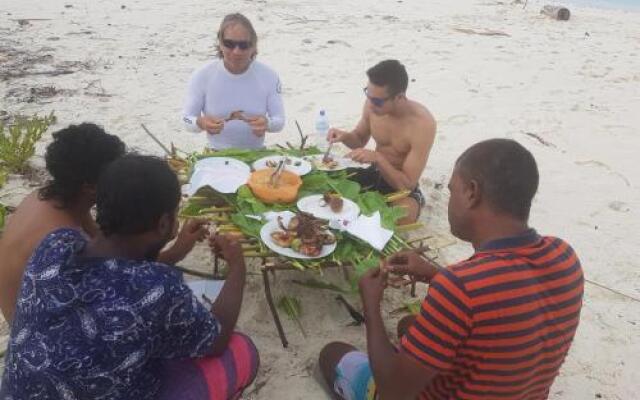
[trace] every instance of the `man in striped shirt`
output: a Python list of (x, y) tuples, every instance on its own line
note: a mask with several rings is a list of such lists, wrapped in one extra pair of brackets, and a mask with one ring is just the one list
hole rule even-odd
[[(583, 293), (583, 276), (581, 266), (572, 248), (561, 239), (541, 236), (528, 226), (530, 206), (538, 185), (538, 170), (532, 154), (514, 140), (494, 139), (476, 144), (463, 153), (456, 163), (450, 182), (449, 219), (453, 235), (473, 245), (475, 252), (471, 258), (440, 270), (414, 253), (400, 253), (390, 258), (382, 268), (368, 271), (359, 282), (366, 320), (368, 356), (345, 343), (331, 343), (321, 351), (320, 364), (325, 378), (339, 399), (492, 399), (546, 399), (552, 384), (566, 356), (578, 325)], [(420, 312), (403, 335), (398, 350), (390, 342), (382, 320), (380, 305), (389, 273), (431, 282)]]

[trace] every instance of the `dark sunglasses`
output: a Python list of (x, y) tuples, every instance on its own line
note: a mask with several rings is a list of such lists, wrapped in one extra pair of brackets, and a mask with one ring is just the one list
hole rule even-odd
[(251, 42), (249, 41), (236, 41), (228, 39), (223, 39), (222, 42), (223, 46), (231, 50), (235, 49), (236, 47), (242, 50), (246, 50), (250, 48), (251, 46)]
[(390, 96), (386, 98), (373, 97), (368, 94), (368, 88), (366, 87), (362, 89), (365, 95), (372, 104), (377, 107), (382, 107), (386, 101), (390, 100), (393, 96)]

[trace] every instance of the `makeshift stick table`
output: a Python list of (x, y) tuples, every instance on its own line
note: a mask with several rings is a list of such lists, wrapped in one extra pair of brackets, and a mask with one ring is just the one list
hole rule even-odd
[[(273, 276), (278, 271), (304, 271), (294, 265), (292, 260), (286, 257), (273, 253), (265, 253), (258, 256), (247, 256), (248, 259), (255, 259), (260, 261), (260, 270), (263, 280), (263, 287), (268, 306), (271, 313), (282, 344), (285, 349), (288, 345), (288, 341), (281, 322), (278, 310), (274, 302), (269, 275), (270, 272)], [(349, 263), (339, 263), (329, 260), (319, 261), (319, 268), (323, 269), (328, 269), (341, 268), (346, 281), (350, 281), (350, 273), (349, 268), (354, 267)], [(411, 249), (428, 258), (427, 252), (431, 249), (423, 243), (429, 237), (406, 241), (406, 249)], [(214, 255), (213, 278), (217, 279), (221, 278), (219, 269), (221, 259), (216, 255)], [(415, 282), (411, 284), (411, 296), (415, 298)], [(248, 244), (258, 243), (258, 239), (250, 240), (245, 240), (242, 241)]]
[[(341, 268), (346, 280), (350, 281), (350, 269), (358, 268), (359, 272), (376, 265), (381, 257), (385, 257), (399, 250), (412, 249), (423, 253), (427, 250), (421, 240), (405, 241), (397, 233), (401, 230), (410, 230), (405, 227), (397, 227), (393, 236), (381, 253), (372, 249), (368, 243), (360, 241), (345, 233), (338, 243), (338, 248), (329, 256), (315, 260), (301, 260), (287, 257), (271, 252), (260, 239), (258, 232), (263, 223), (249, 218), (272, 210), (254, 196), (247, 187), (241, 186), (236, 193), (225, 195), (215, 192), (209, 195), (191, 197), (181, 212), (181, 217), (204, 217), (212, 221), (217, 234), (233, 234), (240, 238), (245, 258), (258, 260), (263, 280), (265, 295), (283, 346), (288, 344), (272, 294), (269, 273), (274, 274), (278, 271), (311, 270), (321, 270), (333, 268)], [(303, 185), (300, 190), (310, 194), (322, 194), (328, 190), (358, 201), (360, 210), (364, 215), (370, 215), (374, 212), (380, 212), (381, 225), (388, 226), (394, 223), (402, 212), (389, 205), (396, 200), (408, 195), (408, 191), (386, 195), (370, 191), (362, 191), (358, 184), (349, 180), (348, 173), (330, 174), (326, 172), (314, 171), (303, 177)], [(192, 172), (192, 165), (203, 157), (242, 157), (248, 163), (263, 156), (265, 151), (230, 150), (191, 156), (190, 161), (168, 159), (180, 175), (187, 176)], [(213, 278), (220, 278), (219, 264), (221, 260), (214, 255)], [(295, 211), (295, 205), (279, 206), (277, 210), (289, 209)], [(411, 292), (415, 295), (415, 284)]]

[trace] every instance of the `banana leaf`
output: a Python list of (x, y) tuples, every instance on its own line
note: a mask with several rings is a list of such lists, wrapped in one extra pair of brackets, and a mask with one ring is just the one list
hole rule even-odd
[[(334, 191), (356, 202), (364, 215), (370, 215), (378, 210), (381, 214), (381, 222), (385, 228), (395, 230), (397, 220), (404, 215), (404, 210), (398, 207), (391, 207), (382, 194), (375, 192), (362, 192), (359, 184), (349, 180), (347, 172), (341, 171), (330, 174), (315, 170), (302, 177), (303, 183), (299, 194), (299, 198), (313, 194), (321, 194), (327, 191)], [(357, 279), (368, 269), (379, 265), (382, 256), (408, 247), (396, 234), (381, 253), (373, 250), (370, 245), (348, 234), (336, 231), (337, 240), (336, 250), (326, 258), (341, 264), (349, 264), (355, 266), (356, 272), (351, 283), (351, 289), (357, 288)], [(239, 188), (237, 194), (224, 195), (224, 199), (234, 210), (229, 212), (231, 222), (248, 237), (260, 238), (259, 232), (264, 222), (248, 217), (248, 215), (261, 215), (269, 211), (297, 210), (295, 204), (275, 205), (262, 203), (246, 185)], [(292, 154), (292, 150), (246, 150), (231, 149), (212, 153), (218, 156), (241, 157), (247, 161), (258, 159), (268, 153), (275, 154)], [(182, 211), (182, 215), (196, 215), (204, 208), (200, 191), (197, 197), (186, 202)], [(319, 260), (292, 260), (299, 269), (316, 270), (321, 273)]]

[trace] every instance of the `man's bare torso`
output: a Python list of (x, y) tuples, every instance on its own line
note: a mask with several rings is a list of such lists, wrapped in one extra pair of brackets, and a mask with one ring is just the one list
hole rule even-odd
[(396, 168), (401, 169), (405, 159), (412, 146), (418, 145), (427, 141), (421, 140), (419, 136), (429, 134), (421, 128), (435, 123), (433, 117), (425, 107), (415, 101), (409, 100), (409, 104), (408, 112), (404, 115), (400, 117), (396, 117), (389, 115), (379, 116), (367, 110), (369, 121), (369, 129), (376, 144), (376, 151), (384, 155), (389, 162)]

